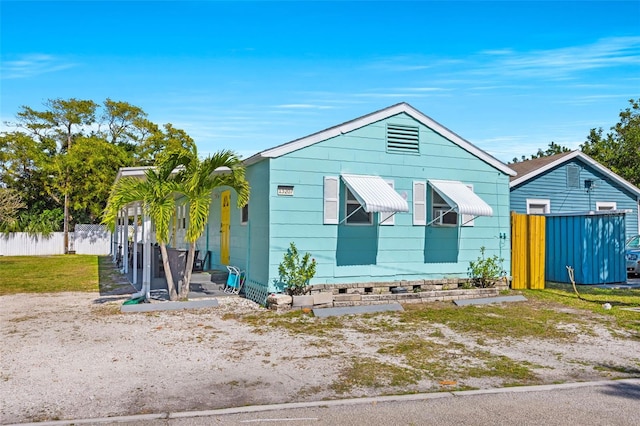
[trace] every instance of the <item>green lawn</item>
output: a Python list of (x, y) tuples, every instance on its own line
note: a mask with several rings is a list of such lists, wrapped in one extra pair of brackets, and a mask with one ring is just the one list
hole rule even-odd
[(94, 255), (58, 255), (54, 256), (0, 256), (0, 295), (23, 293), (40, 293), (74, 291), (98, 291), (99, 275), (99, 257)]

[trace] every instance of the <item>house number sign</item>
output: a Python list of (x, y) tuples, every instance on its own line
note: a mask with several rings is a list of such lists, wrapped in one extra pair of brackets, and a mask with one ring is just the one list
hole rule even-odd
[(294, 194), (294, 186), (282, 185), (278, 185), (277, 190), (277, 195), (280, 196), (293, 196)]

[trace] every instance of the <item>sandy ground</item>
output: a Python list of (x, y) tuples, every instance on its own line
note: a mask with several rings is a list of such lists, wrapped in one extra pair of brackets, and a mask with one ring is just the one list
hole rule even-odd
[[(266, 314), (265, 310), (247, 300), (239, 298), (219, 298), (220, 307), (197, 310), (127, 314), (118, 313), (124, 296), (102, 297), (96, 293), (63, 293), (59, 294), (0, 296), (1, 349), (0, 394), (0, 424), (47, 420), (102, 417), (133, 414), (213, 409), (234, 406), (356, 397), (398, 393), (439, 391), (450, 384), (485, 389), (505, 385), (500, 378), (469, 378), (462, 380), (452, 377), (452, 384), (424, 379), (408, 387), (388, 386), (356, 387), (343, 394), (336, 387), (344, 368), (355, 358), (394, 362), (377, 351), (381, 346), (404, 336), (367, 332), (370, 319), (355, 317), (349, 320), (350, 328), (333, 336), (291, 334), (282, 328), (255, 327), (234, 319), (234, 313)], [(428, 339), (438, 329), (438, 338), (480, 349), (528, 363), (537, 376), (536, 384), (608, 379), (640, 376), (640, 343), (619, 330), (613, 332), (607, 327), (594, 325), (595, 335), (584, 335), (576, 329), (576, 338), (570, 343), (547, 341), (478, 342), (476, 337), (458, 335), (442, 324), (434, 324), (430, 330), (412, 330), (412, 335)]]

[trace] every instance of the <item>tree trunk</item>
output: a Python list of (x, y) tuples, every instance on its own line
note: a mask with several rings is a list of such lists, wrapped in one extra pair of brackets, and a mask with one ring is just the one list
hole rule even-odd
[(182, 285), (180, 289), (179, 300), (187, 300), (192, 274), (192, 270), (195, 258), (195, 250), (196, 244), (194, 242), (189, 244), (189, 248), (186, 261), (184, 275), (184, 280)]
[(162, 257), (164, 272), (168, 287), (169, 297), (172, 302), (178, 300), (176, 289), (171, 270), (168, 258), (167, 248), (165, 243), (160, 243), (160, 249)]

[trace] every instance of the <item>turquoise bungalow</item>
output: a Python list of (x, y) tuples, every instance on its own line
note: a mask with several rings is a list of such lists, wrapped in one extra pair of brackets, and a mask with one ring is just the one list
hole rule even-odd
[(258, 153), (245, 160), (247, 178), (251, 187), (250, 203), (243, 209), (236, 209), (235, 193), (225, 188), (215, 189), (208, 229), (197, 244), (201, 253), (209, 252), (207, 270), (225, 270), (226, 265), (233, 265), (246, 272), (245, 292), (248, 298), (263, 304), (268, 294), (284, 290), (278, 275), (278, 266), (292, 241), (300, 252), (310, 252), (317, 262), (317, 273), (309, 284), (387, 283), (422, 280), (465, 279), (470, 261), (479, 258), (481, 246), (486, 248), (486, 256), (498, 255), (502, 260), (505, 273), (510, 275), (510, 227), (509, 178), (516, 173), (509, 167), (407, 104), (401, 103), (319, 132)]

